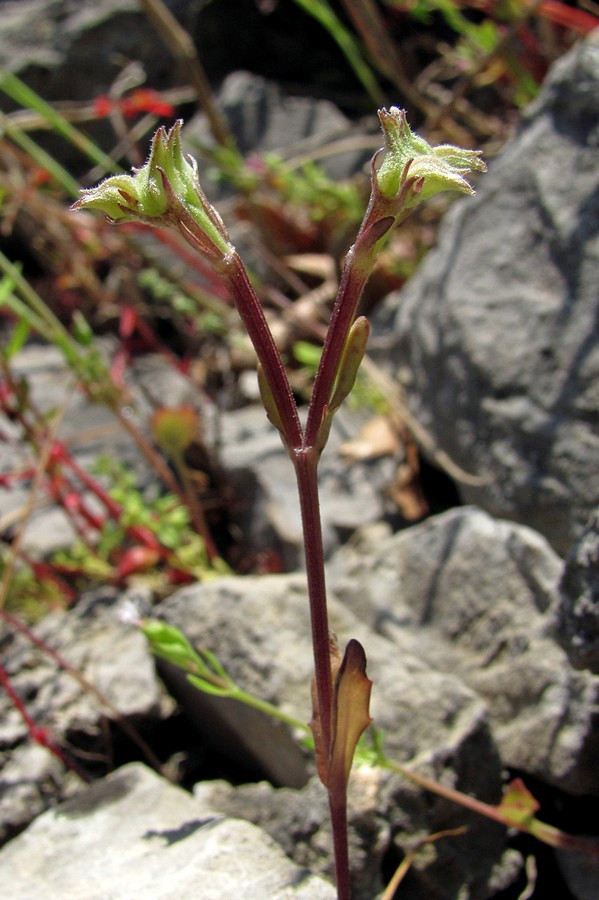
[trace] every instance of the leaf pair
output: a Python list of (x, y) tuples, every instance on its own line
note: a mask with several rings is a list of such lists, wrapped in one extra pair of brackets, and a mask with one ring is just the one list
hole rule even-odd
[(314, 736), (316, 763), (319, 776), (322, 782), (328, 789), (330, 794), (345, 795), (355, 750), (360, 737), (371, 721), (369, 706), (372, 681), (366, 676), (366, 656), (362, 646), (355, 638), (349, 641), (342, 659), (335, 639), (330, 635), (330, 652), (333, 687), (330, 729), (330, 742), (328, 748), (325, 744), (315, 685), (312, 686), (313, 714), (310, 726)]

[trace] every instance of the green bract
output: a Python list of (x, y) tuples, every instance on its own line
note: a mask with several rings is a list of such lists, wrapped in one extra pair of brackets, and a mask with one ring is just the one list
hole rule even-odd
[(141, 221), (159, 226), (170, 225), (177, 227), (187, 235), (197, 247), (212, 256), (224, 256), (231, 251), (226, 230), (219, 215), (208, 202), (199, 184), (196, 161), (182, 153), (180, 137), (182, 121), (178, 120), (168, 132), (163, 126), (154, 135), (149, 156), (144, 166), (133, 170), (134, 175), (119, 175), (107, 178), (94, 188), (83, 190), (80, 198), (72, 207), (76, 209), (87, 208), (100, 210), (113, 222)]
[(406, 206), (413, 206), (439, 192), (446, 190), (456, 190), (466, 194), (474, 194), (473, 189), (463, 176), (474, 170), (485, 171), (486, 167), (480, 156), (480, 151), (469, 150), (447, 145), (432, 146), (420, 136), (412, 132), (407, 122), (405, 111), (392, 106), (389, 110), (381, 109), (378, 113), (385, 137), (386, 144), (384, 157), (376, 176), (377, 185), (382, 194), (388, 198), (394, 197), (402, 187), (407, 177), (418, 180), (419, 187), (406, 202)]

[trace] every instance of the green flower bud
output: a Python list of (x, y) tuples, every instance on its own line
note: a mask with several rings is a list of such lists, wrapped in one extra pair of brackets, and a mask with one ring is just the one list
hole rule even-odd
[(385, 137), (385, 151), (383, 160), (375, 176), (378, 189), (388, 200), (396, 196), (408, 178), (415, 179), (413, 192), (406, 199), (406, 206), (411, 207), (439, 192), (446, 190), (456, 190), (466, 194), (474, 194), (473, 189), (464, 176), (473, 171), (485, 171), (486, 167), (480, 156), (480, 151), (463, 149), (449, 145), (432, 146), (420, 136), (412, 132), (407, 122), (405, 111), (392, 106), (389, 110), (381, 109), (378, 113)]
[(199, 184), (196, 161), (182, 153), (180, 134), (183, 120), (178, 120), (168, 132), (163, 126), (154, 135), (149, 156), (144, 166), (133, 170), (134, 175), (119, 175), (107, 178), (94, 188), (83, 190), (80, 199), (73, 204), (73, 209), (99, 209), (113, 222), (142, 221), (156, 226), (172, 225), (178, 228), (191, 243), (212, 258), (221, 258), (232, 251), (225, 227), (219, 215), (207, 200)]

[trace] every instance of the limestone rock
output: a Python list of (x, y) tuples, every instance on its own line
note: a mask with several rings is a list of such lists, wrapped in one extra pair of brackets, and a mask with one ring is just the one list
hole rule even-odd
[(599, 497), (599, 412), (599, 344), (596, 325), (599, 312), (599, 238), (596, 225), (599, 214), (599, 32), (595, 31), (554, 66), (536, 103), (526, 113), (519, 130), (477, 185), (477, 196), (455, 204), (441, 227), (438, 245), (400, 295), (392, 295), (384, 315), (393, 324), (379, 328), (379, 347), (382, 361), (391, 356), (394, 371), (407, 371), (407, 397), (415, 415), (434, 437), (436, 444), (464, 469), (487, 480), (482, 485), (460, 485), (461, 497), (495, 515), (527, 524), (545, 536), (562, 556), (568, 553)]
[(560, 585), (559, 596), (556, 608), (556, 638), (566, 651), (573, 665), (578, 668), (588, 668), (599, 675), (599, 509), (591, 517), (579, 540), (573, 548), (566, 561)]
[[(173, 704), (162, 693), (144, 637), (120, 622), (116, 611), (121, 598), (115, 590), (105, 589), (82, 598), (77, 609), (48, 615), (33, 629), (35, 637), (57, 653), (103, 694), (126, 720), (156, 725), (170, 713)], [(107, 761), (114, 750), (107, 721), (113, 714), (99, 699), (86, 691), (81, 683), (23, 636), (3, 626), (1, 643), (3, 664), (28, 714), (37, 726), (48, 729), (55, 742), (77, 761), (79, 750)], [(0, 806), (0, 842), (20, 830), (49, 805), (70, 794), (74, 777), (44, 748), (29, 745), (27, 727), (5, 691), (0, 693), (0, 776), (3, 788)]]
[(58, 807), (43, 814), (27, 830), (0, 851), (4, 900), (25, 900), (41, 894), (49, 900), (102, 900), (108, 896), (117, 900), (127, 900), (132, 897), (159, 897), (165, 900), (216, 900), (237, 896), (241, 887), (247, 900), (294, 900), (333, 900), (335, 892), (331, 885), (292, 864), (272, 840), (250, 823), (226, 819), (142, 765), (130, 763)]
[[(252, 406), (223, 415), (221, 420), (222, 464), (236, 492), (237, 524), (255, 547), (263, 549), (275, 547), (283, 557), (287, 569), (303, 568), (303, 541), (299, 503), (291, 462), (281, 442), (279, 434), (267, 419), (262, 406)], [(377, 521), (385, 514), (385, 489), (393, 479), (395, 463), (391, 455), (364, 462), (348, 463), (339, 450), (341, 445), (360, 428), (361, 414), (340, 410), (333, 421), (330, 438), (319, 466), (322, 526), (325, 555), (329, 556), (359, 525)]]
[[(484, 704), (458, 678), (434, 670), (412, 651), (399, 653), (393, 642), (376, 635), (331, 596), (329, 600), (330, 623), (342, 647), (351, 636), (363, 643), (368, 659), (368, 674), (374, 683), (371, 711), (377, 726), (384, 731), (387, 756), (490, 802), (498, 802), (501, 792), (501, 763), (488, 726)], [(306, 723), (311, 717), (309, 687), (313, 667), (304, 576), (293, 575), (220, 579), (180, 590), (155, 609), (159, 616), (183, 629), (192, 643), (211, 649), (239, 685)], [(310, 758), (294, 763), (282, 731), (251, 708), (240, 715), (231, 703), (192, 690), (170, 666), (162, 671), (166, 682), (204, 738), (219, 740), (225, 752), (251, 756), (277, 785), (288, 785), (281, 790), (260, 786), (219, 794), (219, 809), (257, 821), (279, 840), (299, 864), (330, 871), (326, 818), (326, 798), (315, 781), (298, 791), (296, 777), (310, 771)], [(372, 897), (374, 872), (380, 872), (381, 858), (392, 841), (406, 853), (414, 834), (423, 835), (472, 820), (470, 813), (444, 800), (435, 801), (388, 772), (367, 773), (355, 772), (356, 805), (350, 812), (356, 898)], [(486, 897), (492, 873), (505, 848), (505, 831), (478, 816), (469, 833), (472, 842), (438, 844), (417, 866), (420, 896), (442, 897), (468, 884), (473, 897)], [(199, 786), (203, 796), (213, 803), (211, 786)]]
[(394, 641), (398, 651), (416, 653), (437, 671), (449, 673), (463, 680), (488, 706), (492, 731), (504, 764), (535, 776), (572, 793), (599, 793), (596, 761), (599, 738), (594, 712), (599, 696), (599, 680), (589, 672), (576, 672), (554, 637), (554, 612), (563, 563), (541, 536), (525, 527), (494, 519), (476, 508), (461, 508), (432, 518), (420, 525), (383, 539), (367, 555), (359, 545), (343, 549), (331, 564), (331, 585), (339, 597), (381, 634)]

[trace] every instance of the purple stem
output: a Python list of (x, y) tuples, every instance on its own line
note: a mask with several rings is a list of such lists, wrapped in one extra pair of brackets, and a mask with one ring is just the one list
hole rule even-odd
[(343, 348), (348, 334), (356, 315), (357, 306), (369, 272), (356, 270), (355, 263), (357, 242), (349, 251), (346, 258), (341, 282), (333, 310), (312, 392), (304, 436), (304, 446), (307, 448), (315, 446), (319, 430), (330, 398)]
[(331, 737), (332, 681), (323, 546), (317, 476), (318, 454), (312, 449), (301, 449), (295, 453), (294, 461), (300, 502), (304, 543), (315, 669), (315, 676), (324, 753), (329, 756)]
[(345, 789), (338, 793), (329, 790), (329, 806), (333, 837), (335, 862), (337, 896), (338, 900), (350, 900), (349, 856), (347, 834), (347, 795)]
[(303, 442), (302, 430), (296, 405), (287, 375), (260, 302), (249, 280), (244, 266), (238, 254), (233, 251), (223, 259), (218, 261), (215, 266), (226, 282), (233, 297), (237, 309), (256, 352), (271, 392), (284, 429), (283, 437), (291, 453), (302, 446)]

